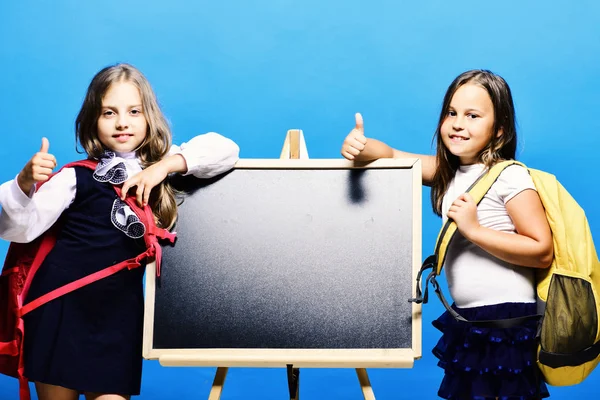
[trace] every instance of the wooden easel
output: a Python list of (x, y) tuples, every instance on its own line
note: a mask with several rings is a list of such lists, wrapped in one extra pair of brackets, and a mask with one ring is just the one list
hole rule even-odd
[[(308, 153), (304, 137), (302, 131), (297, 129), (288, 130), (283, 146), (280, 159), (308, 159)], [(294, 368), (292, 364), (286, 364), (287, 372), (290, 400), (300, 400), (299, 393), (299, 376), (300, 372), (299, 368)], [(215, 376), (208, 400), (220, 400), (221, 395), (228, 370), (228, 367), (218, 367)], [(357, 377), (365, 400), (376, 400), (368, 376), (366, 368), (356, 368)]]

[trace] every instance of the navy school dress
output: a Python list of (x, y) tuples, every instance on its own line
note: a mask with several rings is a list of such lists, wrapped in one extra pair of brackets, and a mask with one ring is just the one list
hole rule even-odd
[[(445, 374), (438, 393), (441, 398), (452, 400), (532, 400), (548, 397), (549, 393), (536, 364), (537, 343), (536, 338), (538, 320), (529, 320), (520, 326), (506, 329), (496, 328), (482, 328), (458, 321), (446, 311), (432, 324), (443, 333), (432, 353), (439, 359), (438, 366), (444, 369)], [(472, 321), (514, 318), (538, 313), (536, 303), (503, 303), (494, 305), (469, 308), (461, 308), (451, 305), (461, 316)]]
[[(77, 391), (127, 395), (139, 394), (141, 385), (143, 318), (143, 282), (144, 266), (130, 270), (126, 269), (51, 301), (24, 316), (25, 328), (24, 347), (25, 375), (29, 380), (73, 389)], [(144, 239), (132, 239), (112, 223), (113, 204), (120, 201), (110, 183), (101, 183), (94, 179), (92, 170), (82, 167), (75, 167), (77, 186), (75, 200), (63, 214), (63, 226), (56, 243), (33, 279), (25, 304), (58, 287), (135, 256), (145, 251)]]

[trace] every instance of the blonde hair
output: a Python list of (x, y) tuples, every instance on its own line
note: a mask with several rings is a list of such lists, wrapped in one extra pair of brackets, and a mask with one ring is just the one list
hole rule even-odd
[[(451, 153), (443, 143), (441, 135), (441, 127), (447, 116), (452, 98), (457, 90), (462, 86), (468, 83), (476, 84), (486, 90), (493, 104), (494, 116), (493, 134), (489, 142), (479, 155), (478, 160), (488, 168), (502, 160), (515, 159), (517, 136), (514, 105), (510, 88), (503, 78), (487, 70), (470, 70), (461, 74), (451, 83), (446, 92), (434, 138), (436, 142), (436, 157), (437, 167), (432, 181), (431, 200), (433, 211), (441, 217), (443, 198), (460, 165), (459, 158)], [(502, 134), (498, 135), (501, 130)]]
[[(150, 84), (143, 74), (131, 65), (122, 63), (104, 68), (95, 75), (89, 86), (81, 108), (75, 122), (76, 140), (82, 146), (84, 151), (90, 158), (99, 159), (106, 149), (99, 140), (97, 126), (102, 108), (102, 100), (112, 84), (119, 82), (129, 82), (138, 88), (141, 97), (143, 110), (147, 123), (147, 130), (145, 138), (140, 146), (136, 149), (136, 153), (144, 168), (158, 162), (167, 155), (172, 143), (172, 135), (169, 125), (160, 108), (155, 94)], [(175, 192), (166, 179), (153, 189), (150, 196), (149, 203), (155, 217), (157, 225), (164, 228), (171, 228), (176, 220), (177, 212), (177, 206), (175, 198)]]

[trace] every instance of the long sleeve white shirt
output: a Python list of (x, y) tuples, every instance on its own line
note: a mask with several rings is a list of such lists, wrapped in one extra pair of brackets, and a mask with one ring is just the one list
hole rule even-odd
[[(0, 185), (0, 205), (2, 209), (0, 215), (0, 238), (14, 242), (26, 243), (35, 239), (53, 225), (74, 200), (76, 192), (76, 176), (73, 168), (64, 168), (36, 192), (27, 194), (23, 193), (15, 179)], [(239, 147), (233, 141), (213, 132), (197, 136), (180, 146), (172, 145), (168, 155), (180, 154), (184, 157), (188, 170), (184, 175), (193, 175), (199, 178), (210, 178), (230, 170), (238, 160), (239, 154)], [(139, 162), (133, 154), (116, 154), (124, 159), (129, 173), (133, 176), (134, 171), (140, 171)]]

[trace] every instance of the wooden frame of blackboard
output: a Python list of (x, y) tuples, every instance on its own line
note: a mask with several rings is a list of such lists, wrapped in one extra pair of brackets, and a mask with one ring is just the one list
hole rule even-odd
[[(411, 368), (416, 360), (422, 356), (421, 304), (412, 303), (412, 348), (392, 349), (248, 349), (230, 348), (208, 349), (153, 349), (153, 342), (155, 287), (156, 279), (154, 262), (147, 266), (143, 350), (144, 359), (158, 359), (160, 364), (166, 366), (257, 367), (285, 367), (291, 364), (298, 368)], [(412, 295), (416, 296), (416, 277), (421, 265), (421, 212), (422, 206), (421, 191), (421, 162), (417, 159), (381, 159), (368, 163), (356, 163), (346, 160), (328, 159), (242, 159), (236, 164), (235, 169), (346, 169), (377, 168), (403, 168), (412, 170), (412, 200), (413, 208), (412, 231)]]

